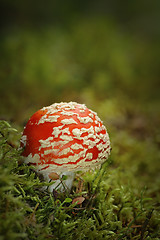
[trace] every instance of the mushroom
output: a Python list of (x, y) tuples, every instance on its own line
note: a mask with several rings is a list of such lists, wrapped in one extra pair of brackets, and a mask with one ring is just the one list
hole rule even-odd
[[(75, 102), (63, 102), (59, 103), (55, 103), (50, 106), (44, 107), (33, 114), (25, 126), (21, 139), (21, 145), (24, 149), (22, 154), (24, 163), (35, 166), (35, 170), (43, 175), (45, 180), (54, 180), (54, 183), (49, 187), (49, 191), (53, 192), (53, 189), (58, 189), (62, 192), (66, 190), (70, 191), (74, 178), (76, 170), (77, 171), (94, 169), (102, 164), (108, 157), (110, 153), (110, 140), (106, 129), (102, 122), (95, 112), (89, 109), (83, 104), (79, 104)], [(64, 175), (67, 176), (67, 180), (62, 181)]]

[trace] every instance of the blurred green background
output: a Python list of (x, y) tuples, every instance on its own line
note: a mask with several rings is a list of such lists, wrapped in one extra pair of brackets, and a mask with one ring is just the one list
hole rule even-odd
[(56, 102), (67, 101), (75, 101), (86, 104), (90, 108), (98, 113), (109, 131), (113, 149), (111, 157), (115, 167), (119, 167), (131, 176), (132, 183), (141, 187), (148, 186), (150, 196), (159, 197), (158, 189), (160, 185), (160, 149), (160, 134), (159, 130), (160, 118), (160, 95), (159, 91), (160, 85), (160, 57), (160, 1), (139, 0), (129, 1), (125, 0), (121, 1), (116, 0), (110, 1), (91, 1), (87, 0), (75, 1), (71, 0), (65, 1), (60, 0), (50, 1), (22, 1), (0, 0), (0, 7), (1, 11), (0, 18), (1, 32), (0, 43), (0, 118), (10, 121), (21, 130), (31, 115), (40, 108)]

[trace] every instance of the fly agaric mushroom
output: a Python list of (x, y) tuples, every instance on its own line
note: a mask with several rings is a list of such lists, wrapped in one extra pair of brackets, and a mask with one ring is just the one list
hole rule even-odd
[[(47, 107), (44, 107), (31, 116), (24, 130), (21, 140), (21, 146), (25, 148), (22, 154), (25, 164), (33, 165), (35, 166), (35, 170), (43, 175), (45, 180), (55, 180), (53, 184), (49, 188), (50, 192), (57, 188), (61, 191), (65, 190), (64, 184), (69, 191), (71, 189), (75, 173), (77, 171), (94, 169), (102, 164), (108, 157), (110, 153), (110, 140), (106, 129), (102, 122), (95, 112), (89, 109), (83, 104), (79, 104), (75, 102), (70, 102), (68, 103), (62, 102), (53, 104)], [(62, 182), (60, 179), (64, 174), (68, 178)]]

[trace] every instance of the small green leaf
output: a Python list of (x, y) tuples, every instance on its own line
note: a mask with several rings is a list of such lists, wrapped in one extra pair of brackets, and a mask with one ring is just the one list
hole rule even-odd
[(70, 198), (66, 198), (64, 201), (64, 203), (68, 203), (72, 202), (72, 199)]
[(67, 180), (68, 177), (65, 175), (63, 175), (61, 179), (63, 180)]

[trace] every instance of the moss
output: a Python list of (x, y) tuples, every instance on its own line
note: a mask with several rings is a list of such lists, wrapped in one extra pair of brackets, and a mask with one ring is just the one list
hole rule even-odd
[[(57, 192), (50, 193), (42, 187), (50, 184), (42, 181), (35, 173), (33, 168), (22, 164), (18, 164), (20, 157), (20, 152), (14, 144), (19, 136), (18, 132), (14, 129), (5, 121), (0, 121), (0, 128), (0, 187), (1, 202), (0, 209), (0, 237), (5, 240), (20, 239), (77, 239), (98, 239), (158, 239), (160, 236), (159, 227), (160, 221), (159, 210), (159, 206), (146, 189), (137, 189), (136, 184), (131, 184), (132, 176), (120, 168), (116, 168), (112, 159), (104, 164), (101, 169), (94, 172), (82, 173), (77, 174), (72, 190), (70, 194), (64, 194)], [(82, 196), (86, 199), (80, 205), (72, 204), (72, 200), (78, 196)], [(79, 192), (80, 181), (84, 183)]]

